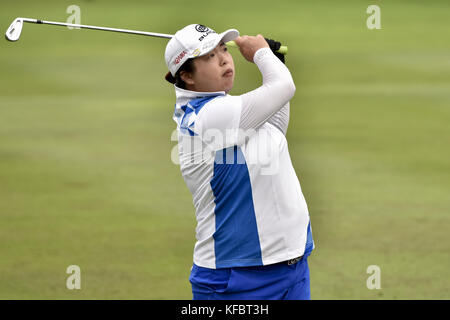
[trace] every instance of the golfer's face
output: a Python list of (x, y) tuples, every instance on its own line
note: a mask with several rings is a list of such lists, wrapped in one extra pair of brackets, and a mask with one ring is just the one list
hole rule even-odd
[(233, 86), (235, 73), (233, 60), (231, 55), (228, 51), (226, 44), (221, 42), (214, 50), (203, 56), (194, 59), (195, 71), (193, 75), (193, 79), (195, 84), (195, 91), (206, 92), (224, 91), (227, 92), (231, 90)]

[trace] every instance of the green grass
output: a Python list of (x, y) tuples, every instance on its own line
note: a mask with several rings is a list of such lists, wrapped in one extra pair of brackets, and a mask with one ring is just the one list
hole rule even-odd
[[(450, 238), (448, 232), (450, 205), (450, 150), (450, 50), (448, 21), (450, 5), (447, 1), (410, 1), (380, 2), (382, 30), (367, 30), (365, 22), (368, 3), (359, 1), (265, 1), (228, 1), (225, 8), (222, 3), (111, 1), (78, 1), (81, 11), (81, 23), (171, 33), (189, 23), (200, 22), (221, 31), (234, 26), (244, 34), (262, 34), (282, 41), (290, 47), (287, 62), (298, 89), (292, 103), (288, 139), (291, 156), (310, 210), (316, 249), (310, 258), (312, 299), (450, 299)], [(19, 43), (0, 42), (0, 299), (191, 299), (189, 276), (195, 239), (195, 219), (191, 196), (176, 166), (169, 160), (176, 143), (169, 138), (175, 127), (172, 117), (174, 98), (173, 89), (163, 79), (166, 69), (163, 56), (166, 40), (127, 35), (25, 24)], [(16, 15), (65, 22), (70, 2), (30, 1), (2, 3), (0, 14), (0, 29), (4, 32)], [(232, 94), (239, 94), (258, 86), (261, 78), (255, 66), (245, 62), (236, 49), (232, 49), (238, 74)], [(80, 265), (82, 274), (82, 290), (66, 290), (66, 268), (72, 264)], [(368, 290), (366, 268), (373, 264), (381, 267), (381, 290)]]

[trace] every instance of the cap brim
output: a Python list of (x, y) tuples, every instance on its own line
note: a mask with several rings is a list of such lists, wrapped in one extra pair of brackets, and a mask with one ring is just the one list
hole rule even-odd
[(225, 42), (225, 43), (233, 40), (239, 37), (239, 31), (235, 29), (229, 29), (224, 32), (220, 34), (221, 41)]
[(173, 84), (175, 84), (176, 80), (174, 76), (171, 76), (173, 75), (169, 72), (165, 75), (165, 79), (169, 82)]

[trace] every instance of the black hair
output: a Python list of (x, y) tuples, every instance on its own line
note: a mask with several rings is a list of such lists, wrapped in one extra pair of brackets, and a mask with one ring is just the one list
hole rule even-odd
[(182, 80), (181, 76), (181, 72), (183, 71), (191, 73), (194, 72), (194, 67), (193, 58), (190, 58), (179, 68), (175, 75), (175, 85), (178, 87), (182, 89), (186, 89), (186, 83)]

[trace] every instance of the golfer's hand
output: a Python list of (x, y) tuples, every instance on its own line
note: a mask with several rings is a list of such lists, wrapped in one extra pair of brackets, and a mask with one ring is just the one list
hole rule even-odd
[(246, 35), (236, 38), (235, 41), (239, 48), (241, 53), (246, 60), (254, 63), (253, 59), (256, 52), (260, 49), (265, 47), (269, 48), (268, 44), (262, 35), (258, 34), (257, 36), (246, 36)]

